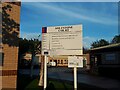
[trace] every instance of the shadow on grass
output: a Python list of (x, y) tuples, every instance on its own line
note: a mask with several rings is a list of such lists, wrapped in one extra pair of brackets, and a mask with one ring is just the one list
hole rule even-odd
[(56, 90), (54, 85), (51, 81), (48, 85), (49, 86), (45, 89), (48, 90)]
[(25, 75), (18, 75), (17, 80), (17, 90), (24, 90), (28, 84), (29, 84), (35, 79), (31, 79), (29, 76)]
[[(72, 90), (72, 85), (68, 84), (69, 83), (64, 82), (65, 86), (64, 87), (63, 82), (58, 81), (54, 80), (49, 79), (51, 80), (48, 79), (48, 84), (46, 90)], [(39, 80), (39, 78), (35, 78), (37, 79), (31, 80), (31, 82), (29, 82), (29, 85), (27, 82), (26, 87), (24, 84), (24, 89), (21, 88), (21, 90), (43, 90), (43, 87), (38, 86)], [(23, 87), (23, 86), (22, 85), (22, 87)], [(19, 90), (20, 90), (20, 89), (19, 88)]]

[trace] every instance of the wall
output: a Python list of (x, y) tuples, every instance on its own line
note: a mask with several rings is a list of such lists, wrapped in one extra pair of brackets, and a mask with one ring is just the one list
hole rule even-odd
[(5, 89), (9, 89), (9, 88), (13, 90), (16, 89), (17, 85), (17, 73), (18, 57), (18, 46), (19, 34), (20, 18), (20, 2), (12, 3), (14, 2), (10, 3), (5, 2), (7, 3), (2, 3), (2, 36), (3, 50), (2, 50), (4, 54), (3, 64), (2, 69), (2, 88)]

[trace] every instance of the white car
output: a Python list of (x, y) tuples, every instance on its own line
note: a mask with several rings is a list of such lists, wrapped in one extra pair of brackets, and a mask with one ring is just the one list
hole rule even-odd
[(48, 62), (47, 65), (49, 67), (56, 66), (56, 62)]

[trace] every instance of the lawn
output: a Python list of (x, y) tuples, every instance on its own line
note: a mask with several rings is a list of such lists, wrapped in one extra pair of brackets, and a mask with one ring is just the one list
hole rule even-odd
[[(23, 75), (19, 75), (17, 81), (17, 90), (43, 90), (43, 87), (38, 86), (39, 81), (39, 77), (34, 77), (32, 80), (29, 76)], [(48, 79), (47, 83), (47, 87), (46, 90), (72, 90), (73, 89), (73, 85), (70, 83), (65, 82), (63, 81), (51, 79)]]
[[(46, 89), (47, 90), (69, 90), (73, 89), (73, 86), (72, 85), (67, 83), (68, 82), (61, 81), (57, 81), (59, 80), (55, 81), (57, 80), (48, 80), (48, 85)], [(25, 90), (43, 90), (43, 88), (38, 86), (39, 80), (38, 78), (37, 78), (33, 80), (30, 84), (26, 86)]]
[(28, 84), (34, 80), (35, 79), (31, 79), (29, 76), (25, 75), (18, 75), (17, 80), (17, 90), (24, 90), (24, 89)]

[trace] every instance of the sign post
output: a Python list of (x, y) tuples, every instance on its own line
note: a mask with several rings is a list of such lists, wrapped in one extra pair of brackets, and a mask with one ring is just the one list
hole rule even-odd
[(47, 84), (47, 63), (48, 57), (47, 56), (48, 52), (44, 52), (44, 90), (46, 90)]
[(74, 90), (77, 90), (77, 67), (74, 67)]
[(68, 59), (68, 67), (73, 67), (74, 69), (74, 90), (77, 90), (77, 67), (83, 67), (83, 57), (77, 56), (69, 56)]

